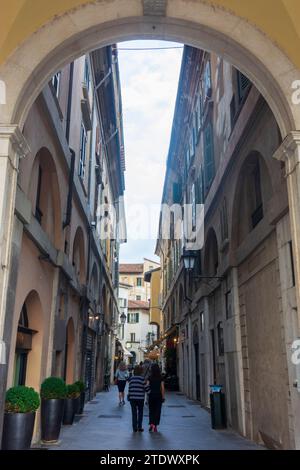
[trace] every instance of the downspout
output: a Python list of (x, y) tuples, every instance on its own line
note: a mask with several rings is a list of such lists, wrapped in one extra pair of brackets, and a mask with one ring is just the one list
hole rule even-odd
[(68, 92), (68, 102), (67, 107), (66, 126), (66, 139), (69, 144), (70, 124), (71, 112), (72, 102), (73, 82), (74, 66), (74, 62), (71, 62), (70, 65), (69, 85)]

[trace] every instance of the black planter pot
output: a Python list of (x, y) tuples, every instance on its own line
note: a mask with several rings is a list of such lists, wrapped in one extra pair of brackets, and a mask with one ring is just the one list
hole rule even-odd
[(85, 401), (85, 391), (82, 391), (79, 398), (79, 407), (77, 412), (78, 414), (82, 414), (84, 409)]
[(76, 401), (78, 399), (66, 398), (65, 401), (63, 417), (63, 424), (66, 425), (72, 425), (74, 420), (75, 413)]
[(34, 426), (35, 416), (35, 412), (31, 412), (29, 413), (5, 413), (4, 416), (3, 430), (2, 443), (2, 450), (21, 450), (30, 449)]
[(53, 442), (58, 440), (60, 432), (62, 422), (64, 407), (64, 399), (42, 399), (41, 408), (41, 437), (42, 441), (47, 442)]

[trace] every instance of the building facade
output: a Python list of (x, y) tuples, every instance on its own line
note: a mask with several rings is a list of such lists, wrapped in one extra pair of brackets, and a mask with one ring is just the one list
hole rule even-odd
[(144, 280), (144, 274), (149, 271), (155, 268), (159, 268), (159, 263), (145, 258), (144, 259), (143, 263), (121, 263), (119, 269), (120, 280), (121, 282), (130, 284), (132, 287), (129, 293), (129, 299), (134, 300), (148, 302), (150, 301), (150, 283)]
[[(118, 339), (122, 342), (124, 358), (130, 363), (133, 364), (143, 361), (149, 351), (150, 346), (159, 338), (160, 332), (160, 316), (154, 308), (154, 304), (159, 302), (160, 288), (160, 279), (159, 272), (160, 268), (158, 263), (144, 258), (144, 262), (127, 264), (121, 263), (119, 267), (119, 304), (120, 308), (119, 325), (119, 334)], [(158, 282), (154, 283), (149, 274), (158, 272)], [(121, 318), (122, 312), (125, 317)]]
[(128, 361), (133, 365), (137, 364), (144, 360), (148, 351), (149, 346), (157, 339), (157, 326), (150, 324), (150, 311), (148, 302), (129, 300), (128, 305), (128, 309), (126, 331), (125, 341), (126, 349), (132, 354)]
[[(103, 388), (105, 374), (111, 375), (113, 350), (118, 316), (118, 266), (119, 246), (125, 233), (125, 224), (122, 198), (124, 190), (124, 153), (121, 104), (117, 52), (115, 46), (109, 46), (82, 57), (56, 73), (35, 101), (25, 122), (23, 131), (31, 151), (20, 164), (18, 179), (18, 196), (15, 210), (16, 250), (18, 254), (12, 274), (15, 278), (13, 318), (8, 318), (7, 334), (8, 356), (6, 380), (1, 391), (2, 400), (5, 389), (15, 385), (33, 386), (38, 392), (44, 378), (51, 375), (63, 377), (68, 384), (80, 379), (85, 382), (88, 400), (93, 397), (96, 391)], [(107, 230), (109, 237), (102, 237)]]
[(194, 230), (198, 221), (197, 205), (203, 205), (204, 216), (203, 243), (199, 249), (186, 251), (187, 237), (183, 235), (183, 222), (174, 215), (170, 225), (170, 238), (164, 237), (161, 231), (165, 220), (161, 219), (156, 252), (161, 257), (164, 328), (167, 342), (173, 335), (176, 346), (176, 366), (181, 390), (190, 397), (199, 400), (204, 407), (210, 408), (210, 384), (222, 384), (225, 395), (228, 425), (249, 438), (273, 448), (293, 448), (298, 438), (297, 424), (300, 408), (300, 396), (294, 385), (297, 380), (297, 370), (290, 357), (290, 346), (297, 333), (297, 318), (295, 282), (287, 191), (284, 166), (272, 157), (281, 141), (277, 123), (269, 107), (257, 90), (245, 76), (216, 55), (185, 46), (177, 98), (162, 203), (182, 207), (187, 204), (191, 209), (189, 221)]

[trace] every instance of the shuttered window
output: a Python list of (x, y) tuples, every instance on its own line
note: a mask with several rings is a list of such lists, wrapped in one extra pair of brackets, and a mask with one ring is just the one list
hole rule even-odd
[(209, 59), (206, 63), (205, 67), (204, 76), (204, 88), (205, 98), (211, 96), (211, 90), (212, 92), (211, 83), (211, 72), (210, 63)]
[(249, 79), (239, 71), (237, 71), (237, 78), (238, 92), (239, 102), (241, 102), (246, 94), (251, 83)]
[(195, 185), (193, 182), (191, 189), (191, 200), (190, 200), (192, 207), (192, 230), (194, 231), (196, 227), (196, 202), (195, 189)]
[(196, 196), (196, 200), (198, 204), (203, 204), (204, 202), (204, 193), (203, 170), (202, 165), (200, 165), (200, 169), (197, 181)]
[(204, 135), (204, 154), (205, 174), (204, 172), (205, 180), (205, 190), (207, 191), (211, 184), (214, 177), (215, 168), (214, 167), (214, 161), (213, 140), (213, 136), (212, 127), (211, 123), (208, 123), (207, 127), (205, 128)]
[(199, 140), (199, 132), (201, 128), (202, 124), (202, 99), (200, 93), (198, 97), (197, 108), (197, 124), (198, 138)]

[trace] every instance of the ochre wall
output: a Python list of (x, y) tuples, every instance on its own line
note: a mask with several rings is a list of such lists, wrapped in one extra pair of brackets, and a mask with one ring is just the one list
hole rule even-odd
[[(286, 53), (296, 66), (300, 68), (300, 2), (296, 0), (243, 0), (216, 0), (209, 2), (230, 11), (254, 24), (270, 38)], [(5, 1), (1, 8), (0, 27), (0, 64), (6, 61), (11, 52), (29, 36), (56, 16), (59, 16), (70, 10), (89, 3), (95, 3), (90, 0), (53, 0), (49, 2), (38, 0), (11, 0)], [(172, 0), (168, 0), (168, 13), (172, 17)], [(188, 0), (196, 2), (201, 0)], [(102, 0), (106, 4), (107, 0)], [(127, 0), (131, 2), (135, 0)]]

